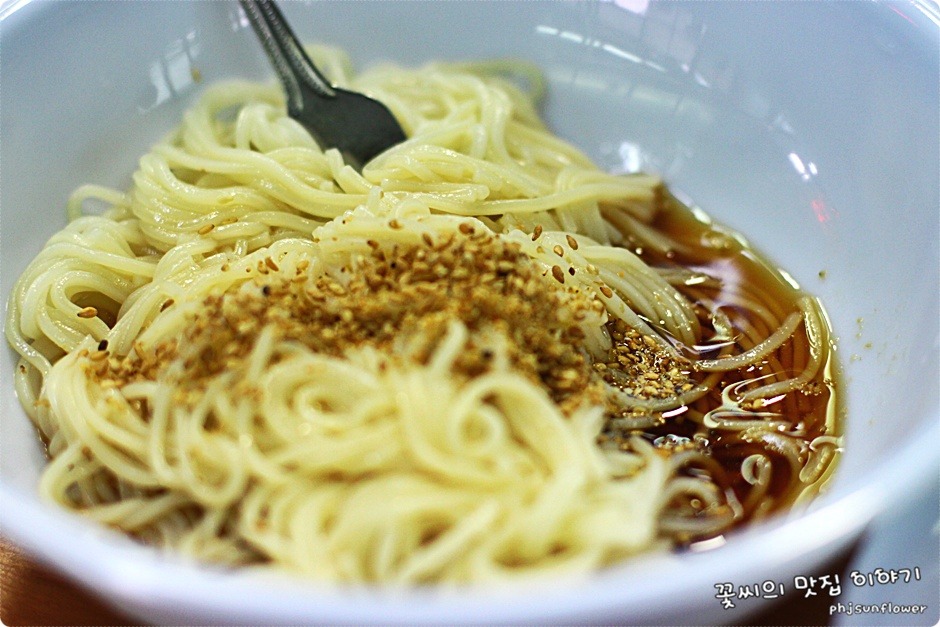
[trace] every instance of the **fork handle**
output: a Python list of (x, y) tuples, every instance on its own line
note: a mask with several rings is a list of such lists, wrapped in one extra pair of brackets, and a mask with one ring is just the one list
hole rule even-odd
[(307, 87), (316, 95), (325, 98), (334, 98), (336, 93), (333, 87), (319, 71), (308, 56), (279, 9), (272, 0), (239, 0), (242, 7), (282, 83), (287, 95), (289, 111), (303, 111), (303, 87)]

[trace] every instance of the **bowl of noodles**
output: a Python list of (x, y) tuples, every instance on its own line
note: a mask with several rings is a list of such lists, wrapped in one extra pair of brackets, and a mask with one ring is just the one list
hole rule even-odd
[(594, 3), (285, 3), (284, 11), (332, 82), (379, 98), (401, 122), (408, 139), (356, 170), (285, 115), (284, 97), (237, 3), (20, 3), (3, 7), (2, 248), (6, 340), (0, 468), (3, 534), (135, 617), (166, 623), (298, 623), (717, 622), (741, 619), (715, 598), (722, 582), (781, 582), (820, 566), (886, 508), (917, 499), (938, 469), (937, 14), (922, 4), (663, 3), (620, 0)]

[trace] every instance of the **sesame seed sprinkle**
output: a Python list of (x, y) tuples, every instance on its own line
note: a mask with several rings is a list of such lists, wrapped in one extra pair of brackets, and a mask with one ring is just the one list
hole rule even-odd
[[(459, 227), (433, 247), (398, 244), (371, 248), (369, 254), (353, 256), (342, 284), (326, 273), (298, 273), (260, 263), (267, 273), (257, 290), (235, 289), (205, 297), (200, 307), (194, 309), (180, 335), (146, 347), (135, 341), (133, 352), (123, 357), (110, 356), (104, 341), (88, 356), (87, 372), (104, 386), (117, 388), (135, 381), (154, 380), (170, 369), (179, 380), (179, 403), (195, 403), (213, 375), (245, 365), (257, 339), (264, 329), (272, 329), (277, 339), (308, 347), (313, 352), (337, 357), (367, 345), (386, 353), (390, 359), (427, 363), (454, 318), (467, 327), (471, 337), (452, 367), (455, 375), (471, 378), (489, 371), (500, 353), (518, 373), (544, 388), (566, 414), (586, 404), (603, 406), (606, 414), (615, 417), (622, 411), (604, 386), (612, 386), (639, 398), (657, 398), (689, 389), (688, 370), (670, 359), (655, 342), (615, 320), (606, 324), (613, 347), (599, 362), (584, 350), (585, 325), (603, 324), (604, 304), (591, 294), (563, 288), (566, 273), (559, 265), (551, 266), (551, 279), (519, 246), (490, 233), (459, 234)], [(311, 263), (304, 259), (285, 267), (307, 268)], [(504, 353), (494, 352), (493, 337), (505, 338), (497, 344)]]

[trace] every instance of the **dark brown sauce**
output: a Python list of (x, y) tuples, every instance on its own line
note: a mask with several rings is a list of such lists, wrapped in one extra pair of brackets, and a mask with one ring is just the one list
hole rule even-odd
[[(693, 302), (703, 329), (701, 345), (693, 351), (708, 359), (717, 358), (719, 342), (710, 319), (709, 308), (719, 307), (732, 323), (737, 342), (733, 352), (740, 353), (777, 330), (750, 308), (740, 306), (736, 294), (746, 293), (762, 305), (778, 324), (788, 315), (799, 310), (798, 301), (808, 294), (792, 285), (781, 272), (732, 231), (703, 220), (673, 196), (665, 193), (661, 200), (662, 208), (650, 226), (679, 244), (664, 254), (631, 240), (627, 245), (651, 266), (691, 269), (720, 281), (675, 286)], [(800, 467), (794, 467), (787, 457), (776, 450), (776, 444), (740, 431), (707, 428), (697, 416), (722, 405), (721, 391), (743, 380), (766, 376), (789, 378), (802, 372), (811, 350), (804, 324), (800, 325), (792, 338), (754, 367), (725, 373), (719, 382), (705, 397), (690, 404), (689, 411), (670, 418), (661, 426), (645, 430), (643, 436), (656, 443), (664, 440), (697, 442), (716, 465), (694, 465), (683, 471), (690, 476), (709, 476), (725, 493), (731, 493), (742, 506), (728, 529), (737, 527), (753, 519), (787, 509), (808, 486), (799, 479)], [(806, 464), (811, 441), (821, 435), (841, 435), (841, 424), (832, 424), (837, 409), (839, 385), (827, 340), (821, 367), (811, 382), (764, 409), (779, 414), (771, 419), (785, 423), (774, 430), (796, 440), (800, 450), (799, 461)], [(760, 500), (748, 499), (755, 487), (742, 476), (741, 462), (754, 453), (766, 456), (771, 466), (770, 482)], [(704, 538), (691, 535), (678, 538), (680, 545)], [(706, 379), (706, 373), (693, 373), (698, 382)], [(743, 383), (742, 389), (753, 389), (758, 383)], [(750, 327), (752, 338), (746, 336)]]

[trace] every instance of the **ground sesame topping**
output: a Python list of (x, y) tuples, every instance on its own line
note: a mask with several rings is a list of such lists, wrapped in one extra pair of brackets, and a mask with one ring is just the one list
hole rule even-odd
[(585, 404), (602, 405), (610, 417), (623, 414), (606, 391), (608, 385), (641, 399), (667, 397), (690, 387), (687, 369), (672, 361), (657, 344), (618, 321), (606, 325), (613, 344), (606, 358), (594, 362), (584, 348), (583, 320), (603, 313), (604, 305), (594, 296), (563, 288), (564, 271), (553, 265), (550, 279), (515, 243), (457, 227), (461, 233), (444, 236), (436, 246), (384, 245), (369, 239), (369, 253), (343, 268), (350, 280), (341, 283), (330, 275), (308, 276), (309, 259), (301, 259), (289, 277), (269, 256), (257, 264), (253, 289), (235, 289), (205, 298), (180, 337), (147, 348), (138, 343), (130, 356), (119, 358), (108, 354), (105, 343), (88, 355), (90, 372), (109, 387), (157, 377), (172, 359), (183, 363), (180, 403), (204, 387), (209, 377), (244, 362), (263, 329), (273, 328), (276, 338), (301, 344), (315, 352), (335, 356), (363, 346), (372, 346), (396, 358), (426, 363), (455, 318), (470, 330), (470, 339), (454, 365), (454, 373), (470, 378), (487, 372), (498, 349), (504, 351), (513, 369), (543, 387), (566, 413)]
[(607, 325), (612, 341), (612, 347), (604, 364), (596, 363), (595, 368), (602, 366), (605, 381), (630, 395), (642, 399), (659, 399), (677, 396), (693, 387), (690, 364), (673, 358), (660, 347), (655, 340), (629, 327), (622, 320), (616, 320)]

